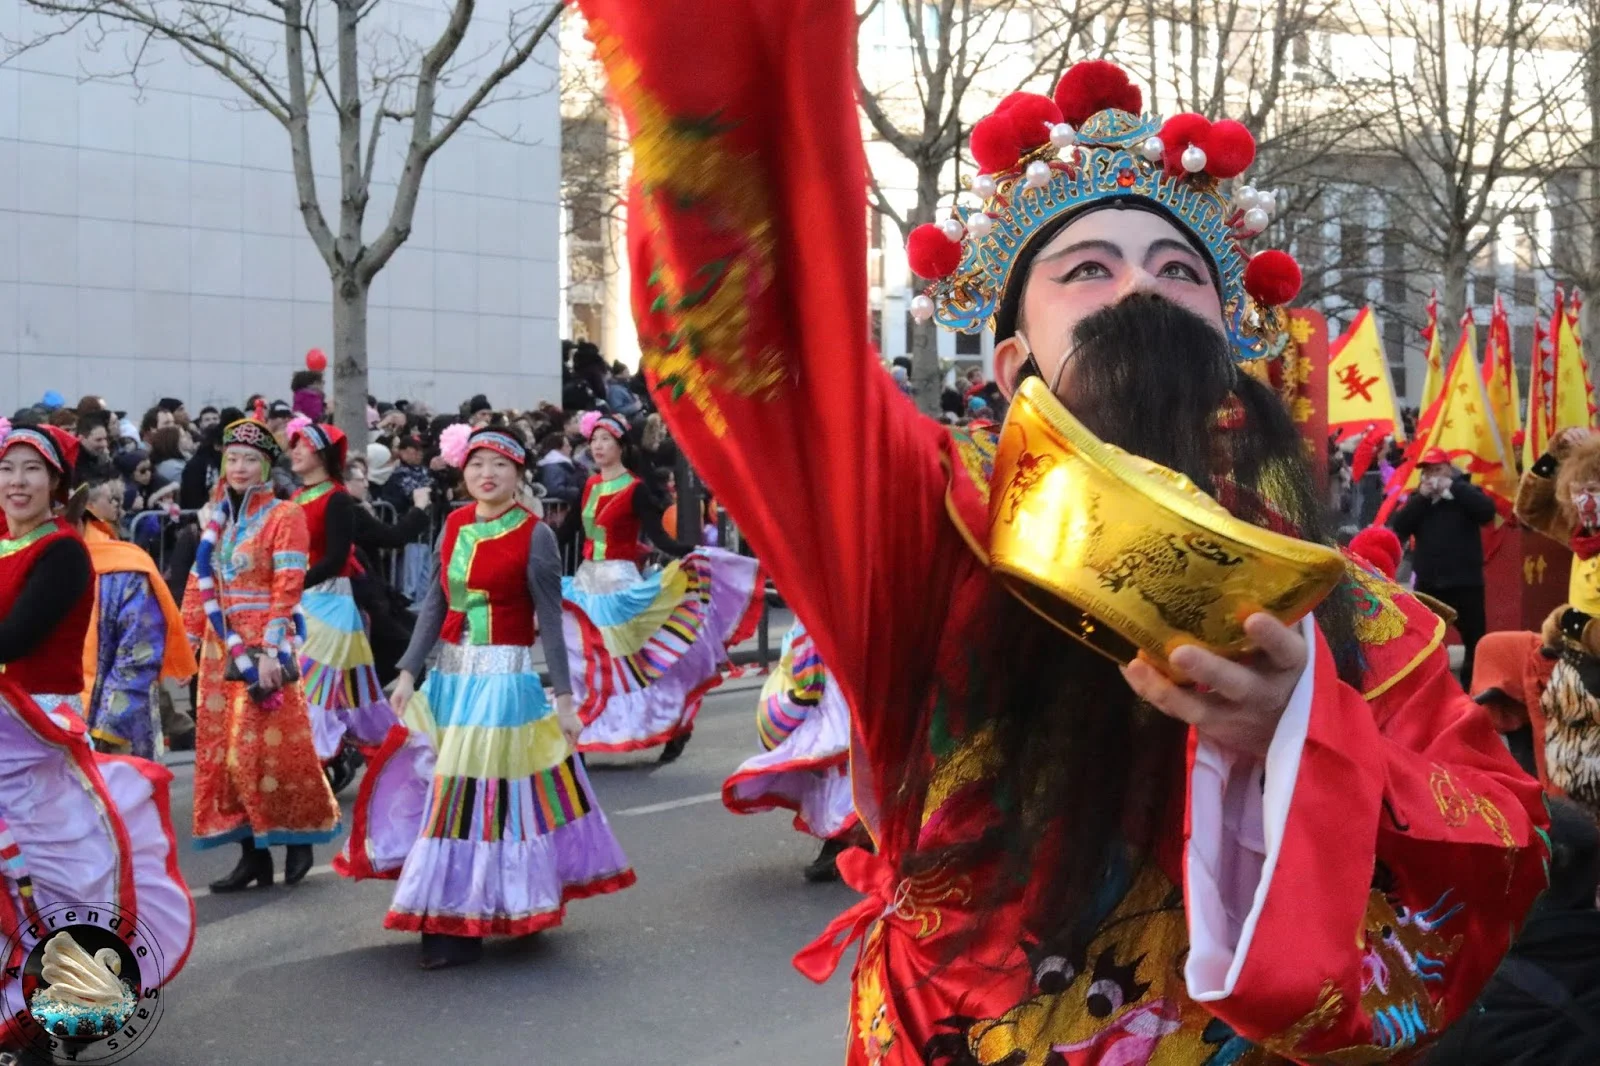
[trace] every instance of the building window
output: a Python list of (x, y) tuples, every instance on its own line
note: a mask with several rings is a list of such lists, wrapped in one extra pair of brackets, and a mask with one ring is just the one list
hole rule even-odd
[(955, 352), (957, 356), (982, 356), (982, 339), (981, 334), (961, 332), (957, 332), (955, 336)]

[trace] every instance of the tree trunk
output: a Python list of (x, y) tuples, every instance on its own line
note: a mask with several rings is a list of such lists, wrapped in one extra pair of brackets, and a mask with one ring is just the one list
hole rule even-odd
[(364, 455), (367, 443), (368, 350), (367, 343), (368, 288), (351, 272), (333, 277), (333, 403), (336, 423), (348, 438), (348, 454), (352, 456)]
[[(943, 375), (940, 368), (937, 346), (939, 328), (933, 318), (925, 322), (912, 322), (911, 349), (913, 395), (920, 410), (935, 417), (939, 414)], [(916, 205), (906, 220), (907, 232), (921, 224), (933, 221), (938, 203), (942, 166), (925, 166), (919, 167)]]
[(1469, 265), (1464, 249), (1452, 249), (1447, 251), (1441, 265), (1443, 275), (1439, 301), (1437, 326), (1443, 367), (1447, 372), (1460, 335), (1460, 323), (1467, 306), (1467, 288)]

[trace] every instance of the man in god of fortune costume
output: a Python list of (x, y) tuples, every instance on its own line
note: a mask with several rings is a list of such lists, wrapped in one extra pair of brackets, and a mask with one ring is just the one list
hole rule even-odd
[(853, 708), (851, 764), (857, 807), (880, 847), (840, 855), (839, 870), (866, 897), (796, 961), (820, 980), (858, 938), (848, 1059), (852, 1064), (1217, 1064), (1271, 1060), (1364, 1064), (1409, 1056), (1472, 1004), (1546, 880), (1541, 796), (1449, 673), (1441, 619), (1396, 586), (1329, 550), (1297, 431), (1277, 397), (1238, 366), (1266, 352), (1298, 287), (1298, 267), (1282, 252), (1246, 253), (1244, 243), (1269, 225), (1268, 206), (1236, 180), (1253, 159), (1254, 139), (1237, 123), (1149, 116), (1126, 73), (1107, 62), (1075, 66), (1051, 96), (1015, 93), (970, 134), (981, 173), (947, 219), (911, 234), (911, 265), (932, 283), (911, 310), (958, 330), (996, 329), (996, 375), (1012, 404), (1004, 430), (954, 431), (918, 414), (868, 354), (865, 162), (856, 107), (855, 4), (783, 0), (579, 0), (635, 152), (629, 241), (644, 368), (674, 435), (786, 594)]

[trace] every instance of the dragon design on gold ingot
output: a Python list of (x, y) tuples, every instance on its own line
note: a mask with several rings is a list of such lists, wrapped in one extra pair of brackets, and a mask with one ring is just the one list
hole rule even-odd
[(1279, 1056), (1339, 1066), (1361, 1066), (1385, 1061), (1439, 1031), (1443, 1020), (1439, 1000), (1446, 962), (1460, 946), (1460, 937), (1445, 937), (1439, 929), (1461, 911), (1448, 891), (1425, 911), (1409, 908), (1395, 897), (1387, 870), (1379, 866), (1361, 930), (1361, 1011), (1372, 1020), (1372, 1043), (1317, 1053), (1301, 1050), (1302, 1040), (1336, 1022), (1345, 1010), (1344, 995), (1329, 981), (1312, 1010), (1291, 1029), (1259, 1046), (1244, 1038), (1188, 997), (1183, 971), (1189, 945), (1181, 890), (1151, 865), (1134, 874), (1123, 896), (1102, 921), (1085, 948), (1074, 956), (1052, 954), (1035, 944), (1022, 945), (1034, 967), (1034, 994), (997, 1018), (951, 1017), (922, 1049), (926, 1066), (1255, 1066), (1283, 1061)]
[(676, 231), (684, 246), (672, 250), (697, 262), (672, 264), (659, 254), (648, 278), (649, 308), (637, 307), (643, 363), (673, 402), (686, 398), (693, 403), (714, 435), (723, 436), (728, 428), (714, 392), (750, 397), (770, 397), (788, 374), (779, 349), (753, 329), (752, 304), (772, 298), (776, 269), (768, 184), (753, 154), (740, 154), (728, 135), (737, 127), (718, 116), (675, 115), (643, 87), (638, 66), (603, 22), (596, 19), (587, 30), (630, 127), (635, 182), (639, 193), (631, 202), (644, 213), (643, 229), (659, 233), (662, 212), (671, 212), (681, 224)]

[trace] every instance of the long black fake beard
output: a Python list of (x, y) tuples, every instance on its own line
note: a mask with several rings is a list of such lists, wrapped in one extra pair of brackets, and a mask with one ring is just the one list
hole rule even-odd
[[(1157, 841), (1179, 823), (1187, 726), (1137, 702), (1115, 665), (1044, 621), (996, 583), (974, 653), (992, 684), (970, 696), (969, 732), (986, 724), (993, 732), (993, 796), (998, 818), (979, 839), (907, 855), (906, 872), (1000, 862), (991, 908), (1015, 901), (1023, 885), (1035, 883), (1027, 899), (1026, 928), (1047, 953), (1077, 958), (1101, 916), (1090, 907), (1115, 858), (1148, 864)], [(1236, 368), (1227, 340), (1201, 318), (1160, 297), (1137, 295), (1086, 318), (1075, 331), (1069, 410), (1101, 439), (1180, 472), (1210, 494), (1221, 476), (1238, 485), (1238, 517), (1265, 524), (1265, 506), (1291, 522), (1305, 539), (1330, 543), (1328, 524), (1312, 480), (1298, 431), (1275, 392)], [(1352, 603), (1341, 590), (1324, 602), (1317, 615), (1345, 681), (1360, 676)], [(913, 843), (929, 772), (926, 758), (907, 759), (897, 827)], [(1243, 410), (1243, 425), (1219, 430), (1216, 415), (1232, 396)]]

